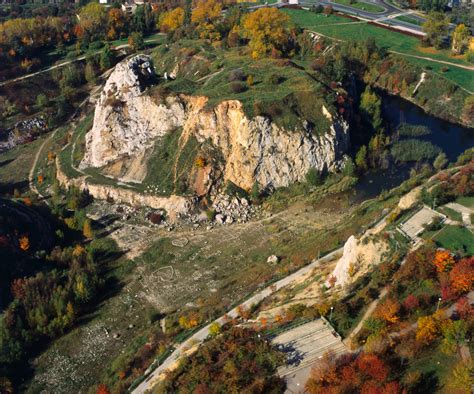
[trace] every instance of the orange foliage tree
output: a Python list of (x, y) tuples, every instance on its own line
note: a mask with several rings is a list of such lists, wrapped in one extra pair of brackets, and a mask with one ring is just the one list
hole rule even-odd
[(379, 306), (376, 315), (377, 316), (386, 321), (389, 323), (394, 323), (398, 322), (399, 318), (397, 315), (400, 309), (400, 305), (397, 300), (388, 298), (384, 303)]
[(474, 281), (474, 258), (472, 255), (471, 257), (465, 258), (459, 261), (454, 267), (449, 274), (450, 279), (452, 288), (456, 294), (463, 294), (469, 292), (472, 288)]
[(438, 272), (446, 272), (450, 271), (453, 266), (455, 262), (454, 258), (451, 253), (447, 250), (437, 250), (434, 258), (433, 263), (435, 266)]
[(27, 235), (23, 235), (19, 240), (19, 246), (21, 250), (25, 251), (29, 250), (30, 247), (30, 243), (29, 238)]
[(96, 392), (98, 394), (110, 394), (110, 390), (108, 388), (105, 384), (99, 384), (99, 385)]

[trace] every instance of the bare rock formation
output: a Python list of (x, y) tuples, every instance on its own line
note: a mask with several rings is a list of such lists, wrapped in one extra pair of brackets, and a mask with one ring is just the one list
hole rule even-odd
[[(248, 191), (256, 181), (261, 188), (286, 186), (296, 181), (302, 180), (310, 168), (332, 171), (340, 167), (349, 144), (348, 124), (337, 115), (333, 115), (324, 107), (314, 109), (330, 119), (331, 125), (328, 130), (313, 131), (301, 129), (289, 130), (281, 128), (267, 118), (259, 116), (250, 119), (245, 113), (241, 102), (234, 100), (226, 100), (209, 109), (208, 98), (176, 94), (157, 97), (146, 94), (147, 83), (154, 75), (149, 56), (139, 55), (119, 64), (109, 78), (96, 106), (93, 127), (86, 135), (86, 152), (80, 167), (102, 167), (103, 172), (126, 182), (142, 182), (146, 174), (146, 161), (157, 140), (168, 133), (181, 132), (178, 144), (183, 147), (190, 137), (195, 137), (200, 144), (209, 141), (221, 153), (224, 160), (217, 172), (224, 181), (230, 181)], [(205, 175), (209, 178), (210, 170)], [(208, 185), (203, 189), (209, 191)]]

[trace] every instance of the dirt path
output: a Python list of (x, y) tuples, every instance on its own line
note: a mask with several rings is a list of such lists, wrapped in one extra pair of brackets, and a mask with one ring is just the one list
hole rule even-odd
[(385, 286), (380, 293), (377, 299), (371, 302), (368, 307), (361, 320), (347, 338), (343, 341), (346, 346), (351, 350), (352, 340), (359, 332), (362, 329), (365, 322), (372, 314), (380, 301), (388, 292), (390, 286)]

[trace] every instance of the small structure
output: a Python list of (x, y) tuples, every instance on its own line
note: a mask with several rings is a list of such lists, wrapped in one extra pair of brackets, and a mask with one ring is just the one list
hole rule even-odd
[(289, 4), (292, 5), (299, 5), (299, 0), (289, 0)]
[(403, 223), (398, 226), (398, 230), (404, 235), (408, 238), (414, 243), (417, 243), (419, 240), (419, 235), (425, 230), (424, 226), (431, 223), (435, 218), (439, 217), (443, 222), (446, 220), (446, 216), (426, 206), (424, 207)]
[(287, 384), (287, 392), (300, 392), (309, 376), (312, 368), (315, 363), (324, 356), (325, 353), (330, 352), (336, 356), (348, 352), (348, 350), (342, 341), (340, 336), (326, 319), (323, 317), (313, 321), (293, 328), (280, 334), (271, 340), (279, 349), (287, 354), (287, 364), (277, 369), (280, 377), (284, 378)]

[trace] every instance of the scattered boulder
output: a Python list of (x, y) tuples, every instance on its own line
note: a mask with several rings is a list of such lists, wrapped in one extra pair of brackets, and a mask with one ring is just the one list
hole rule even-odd
[(279, 261), (280, 260), (278, 256), (274, 255), (272, 255), (267, 258), (267, 263), (273, 264), (277, 264)]
[(236, 196), (230, 196), (226, 194), (219, 194), (214, 199), (212, 207), (216, 213), (214, 220), (218, 223), (223, 224), (243, 223), (247, 222), (250, 218), (256, 214), (257, 208), (251, 204), (246, 198), (240, 198)]

